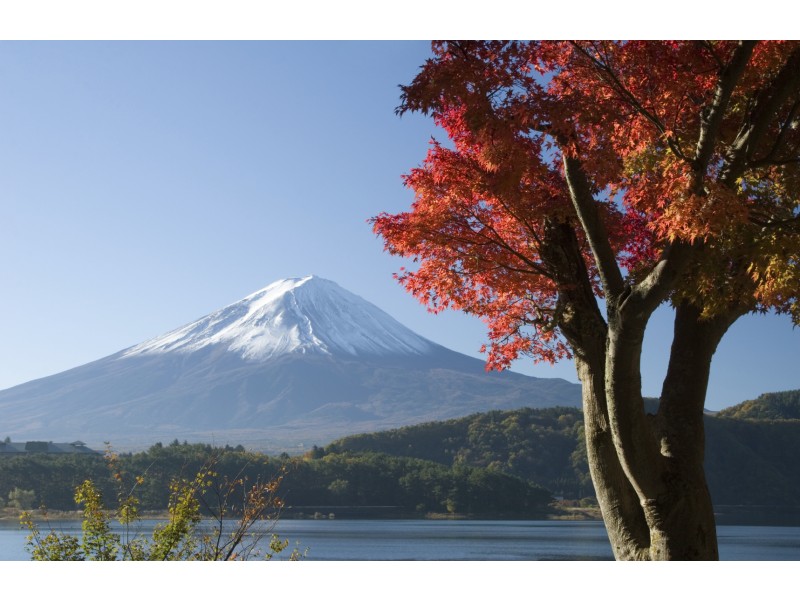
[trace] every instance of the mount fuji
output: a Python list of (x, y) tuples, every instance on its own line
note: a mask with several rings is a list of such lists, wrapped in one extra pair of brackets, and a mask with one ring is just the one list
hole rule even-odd
[(86, 365), (0, 391), (0, 434), (17, 439), (81, 440), (95, 447), (108, 440), (117, 449), (137, 449), (175, 438), (218, 444), (232, 443), (267, 451), (296, 451), (346, 435), (452, 418), (494, 409), (580, 405), (580, 386), (560, 379), (540, 379), (510, 372), (486, 372), (482, 361), (454, 352), (418, 335), (375, 306), (328, 280), (312, 276), (278, 281), (233, 304), (178, 329)]

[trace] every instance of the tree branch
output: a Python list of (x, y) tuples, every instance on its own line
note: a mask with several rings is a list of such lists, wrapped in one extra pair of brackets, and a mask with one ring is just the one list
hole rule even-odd
[(490, 237), (478, 232), (473, 231), (474, 234), (479, 236), (491, 243), (498, 245), (540, 274), (545, 274), (545, 272), (539, 264), (522, 253), (512, 247), (495, 228), (492, 224), (485, 221), (473, 210), (469, 210), (469, 214), (473, 218), (485, 228), (494, 234), (494, 238)]
[[(784, 164), (794, 162), (798, 162), (798, 159), (794, 158), (784, 160), (776, 159), (776, 155), (778, 154), (785, 139), (790, 130), (797, 126), (796, 119), (800, 105), (800, 98), (794, 102), (784, 123), (781, 127), (770, 151), (763, 157), (752, 161), (752, 166), (758, 166), (778, 164)], [(792, 151), (796, 152), (797, 148)]]
[(621, 314), (625, 313), (647, 318), (668, 296), (676, 281), (687, 264), (696, 245), (689, 245), (683, 242), (677, 241), (668, 244), (662, 253), (658, 262), (644, 279), (630, 290), (630, 292), (621, 302), (619, 308)]
[(576, 356), (597, 353), (596, 349), (605, 347), (607, 326), (600, 311), (587, 267), (580, 249), (574, 225), (564, 222), (558, 222), (548, 219), (545, 224), (544, 235), (544, 243), (541, 249), (541, 258), (553, 275), (552, 279), (556, 284), (560, 301), (565, 303), (564, 317), (559, 324), (559, 328), (571, 346)]
[(606, 81), (617, 93), (626, 102), (636, 111), (653, 124), (663, 136), (670, 149), (675, 155), (684, 160), (688, 160), (673, 137), (667, 134), (667, 130), (665, 126), (656, 114), (646, 109), (641, 103), (622, 83), (609, 65), (596, 58), (575, 42), (570, 42), (573, 47), (591, 62), (592, 65), (597, 69), (600, 79)]
[(720, 71), (724, 70), (726, 64), (724, 64), (715, 50), (713, 44), (706, 40), (698, 42), (701, 47), (707, 50), (717, 65)]
[[(741, 77), (755, 47), (756, 42), (750, 41), (741, 41), (734, 51), (729, 63), (723, 68), (715, 91), (714, 98), (710, 106), (703, 110), (701, 117), (701, 126), (695, 153), (694, 165), (698, 176), (697, 185), (702, 186), (702, 180), (705, 174), (717, 140), (721, 123), (733, 91)], [(700, 190), (695, 190), (698, 194)]]
[(614, 252), (611, 246), (606, 228), (599, 213), (597, 203), (592, 195), (588, 179), (578, 159), (570, 157), (564, 152), (563, 161), (566, 178), (572, 202), (587, 238), (596, 262), (602, 283), (607, 297), (615, 299), (621, 295), (624, 289), (624, 281)]
[(730, 186), (742, 175), (748, 164), (756, 147), (767, 132), (769, 126), (782, 104), (800, 89), (800, 47), (797, 47), (789, 56), (782, 68), (775, 77), (757, 96), (756, 104), (746, 118), (729, 150), (726, 159), (727, 164), (720, 174), (719, 181), (724, 184)]

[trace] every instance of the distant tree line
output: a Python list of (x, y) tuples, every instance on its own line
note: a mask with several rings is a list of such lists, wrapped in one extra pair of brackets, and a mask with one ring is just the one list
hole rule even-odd
[(35, 496), (34, 507), (43, 505), (51, 510), (74, 510), (74, 489), (87, 479), (91, 479), (105, 499), (114, 499), (122, 476), (126, 487), (135, 491), (142, 511), (161, 511), (168, 507), (170, 481), (178, 477), (193, 477), (214, 455), (216, 476), (224, 479), (269, 480), (285, 470), (279, 494), (286, 503), (285, 511), (290, 514), (324, 507), (335, 514), (337, 507), (347, 508), (349, 514), (358, 514), (357, 507), (383, 507), (391, 514), (422, 516), (427, 513), (453, 513), (483, 516), (531, 517), (543, 515), (552, 499), (549, 492), (527, 481), (500, 471), (462, 465), (447, 466), (431, 461), (372, 452), (355, 454), (314, 456), (314, 451), (302, 457), (272, 457), (238, 448), (215, 448), (208, 445), (175, 442), (168, 445), (156, 444), (144, 452), (124, 454), (115, 457), (115, 468), (111, 471), (102, 456), (32, 455), (10, 457), (0, 460), (0, 498), (24, 489)]
[[(255, 481), (273, 478), (285, 467), (280, 494), (285, 500), (287, 514), (324, 508), (331, 511), (369, 507), (390, 508), (400, 514), (453, 513), (479, 515), (538, 516), (547, 510), (553, 496), (576, 500), (592, 498), (593, 490), (588, 472), (581, 411), (572, 407), (489, 412), (452, 420), (346, 437), (299, 457), (269, 456), (236, 447), (215, 448), (209, 445), (185, 443), (156, 444), (146, 451), (118, 456), (119, 470), (139, 497), (142, 510), (164, 510), (168, 503), (170, 481), (176, 477), (192, 477), (214, 455), (219, 476)], [(766, 395), (706, 417), (706, 471), (712, 496), (716, 505), (800, 506), (800, 462), (795, 459), (800, 436), (800, 390)], [(23, 507), (44, 505), (51, 509), (74, 510), (74, 489), (86, 479), (93, 480), (105, 497), (112, 498), (117, 485), (102, 456), (33, 454), (0, 458), (0, 504)]]

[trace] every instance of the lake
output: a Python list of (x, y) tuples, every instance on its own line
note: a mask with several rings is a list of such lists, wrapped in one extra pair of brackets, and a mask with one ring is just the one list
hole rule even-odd
[[(330, 520), (280, 520), (275, 531), (301, 550), (308, 549), (306, 560), (313, 561), (603, 561), (614, 559), (602, 522), (594, 521), (365, 520), (334, 519)], [(719, 525), (718, 532), (721, 559), (728, 561), (800, 561), (800, 527)], [(0, 526), (0, 561), (30, 560), (25, 548), (26, 533), (13, 521), (1, 521)], [(56, 530), (80, 534), (80, 524), (77, 520), (54, 523)], [(143, 521), (140, 525), (144, 531), (153, 526), (154, 521)]]

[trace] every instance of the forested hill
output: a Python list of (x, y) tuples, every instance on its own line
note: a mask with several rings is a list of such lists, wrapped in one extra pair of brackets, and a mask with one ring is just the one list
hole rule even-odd
[(718, 412), (716, 416), (744, 419), (771, 420), (800, 419), (800, 390), (794, 390), (781, 392), (766, 393), (753, 400), (749, 400), (729, 408), (724, 409)]
[[(565, 498), (580, 498), (593, 495), (586, 461), (581, 412), (577, 409), (554, 408), (537, 410), (496, 411), (448, 421), (431, 423), (388, 431), (347, 437), (326, 446), (321, 452), (332, 454), (374, 452), (425, 459), (448, 465), (462, 465), (486, 467), (515, 475), (544, 487)], [(748, 414), (780, 414), (779, 418), (741, 418), (734, 409), (706, 417), (706, 469), (710, 490), (716, 505), (782, 506), (800, 506), (800, 462), (797, 449), (800, 445), (800, 420), (787, 420), (790, 403), (784, 402), (781, 412), (769, 412), (779, 399), (797, 397), (798, 391), (778, 394), (769, 394), (739, 406), (749, 405)]]
[(350, 436), (334, 442), (325, 447), (323, 452), (327, 454), (374, 452), (425, 459), (448, 465), (474, 465), (506, 472), (530, 481), (534, 481), (558, 495), (575, 498), (593, 495), (585, 454), (581, 410), (571, 408), (549, 408), (545, 409), (522, 409), (511, 411), (494, 411), (446, 421), (434, 422), (375, 433)]
[[(271, 457), (237, 448), (217, 449), (199, 444), (157, 444), (145, 452), (120, 455), (118, 465), (128, 478), (141, 474), (145, 477), (135, 485), (143, 510), (163, 510), (167, 504), (170, 479), (197, 472), (212, 456), (220, 457), (214, 468), (221, 476), (235, 479), (246, 475), (251, 481), (273, 477), (284, 465), (288, 470), (280, 491), (295, 513), (333, 512), (340, 516), (377, 516), (371, 512), (380, 507), (383, 516), (422, 516), (429, 513), (454, 513), (474, 516), (532, 518), (547, 512), (551, 496), (587, 503), (594, 494), (586, 460), (581, 410), (570, 408), (527, 409), (494, 411), (457, 419), (344, 438), (296, 457)], [(765, 515), (775, 524), (800, 524), (800, 419), (789, 418), (797, 406), (798, 391), (767, 395), (706, 417), (706, 473), (717, 512), (734, 520), (756, 514)], [(22, 508), (43, 504), (53, 509), (74, 509), (73, 491), (86, 477), (96, 481), (107, 499), (116, 497), (118, 483), (99, 455), (28, 454), (0, 457), (0, 512), (4, 503)], [(24, 497), (30, 506), (21, 506)]]

